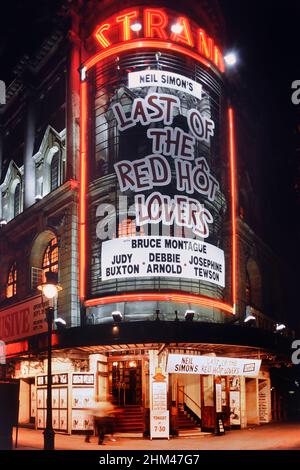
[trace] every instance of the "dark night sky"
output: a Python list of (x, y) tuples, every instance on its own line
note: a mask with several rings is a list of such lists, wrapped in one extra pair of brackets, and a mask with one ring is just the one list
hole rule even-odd
[[(293, 189), (293, 181), (295, 170), (295, 135), (294, 130), (300, 121), (300, 108), (291, 103), (291, 82), (300, 78), (300, 0), (287, 0), (283, 3), (272, 0), (219, 0), (223, 10), (227, 27), (227, 47), (235, 49), (239, 54), (239, 62), (237, 71), (233, 73), (232, 78), (249, 105), (251, 119), (259, 119), (262, 124), (263, 148), (260, 164), (255, 170), (263, 188), (264, 199), (262, 208), (268, 208), (266, 237), (283, 259), (287, 276), (292, 269), (294, 274), (294, 288), (288, 292), (289, 308), (295, 318), (296, 298), (294, 291), (299, 290), (300, 277), (297, 271), (297, 266), (300, 262), (299, 236), (300, 232), (300, 203), (296, 204), (296, 199)], [(9, 81), (12, 77), (11, 71), (13, 66), (23, 54), (30, 54), (55, 25), (54, 14), (62, 0), (12, 0), (1, 6), (0, 31), (0, 78)]]
[(267, 241), (271, 243), (277, 253), (281, 256), (287, 287), (286, 299), (288, 307), (288, 316), (296, 324), (300, 325), (298, 314), (299, 310), (298, 306), (300, 250), (300, 202), (297, 203), (294, 186), (296, 167), (296, 141), (300, 145), (300, 133), (296, 134), (296, 129), (300, 122), (300, 105), (296, 106), (291, 103), (291, 83), (300, 78), (300, 2), (296, 0), (288, 0), (283, 3), (266, 0), (259, 1), (241, 0), (220, 0), (225, 14), (228, 31), (229, 44), (238, 51), (240, 57), (239, 78), (242, 91), (253, 105), (249, 110), (254, 120), (257, 115), (264, 128), (260, 130), (263, 136), (263, 151), (257, 175), (264, 186), (263, 196), (264, 200), (261, 208), (263, 218), (265, 209), (268, 208), (266, 233)]

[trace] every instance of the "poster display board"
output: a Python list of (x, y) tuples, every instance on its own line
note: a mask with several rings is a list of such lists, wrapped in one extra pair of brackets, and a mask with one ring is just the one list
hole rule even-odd
[(167, 410), (163, 411), (159, 411), (151, 410), (150, 417), (151, 426), (150, 429), (150, 433), (151, 439), (154, 438), (169, 438), (169, 411)]

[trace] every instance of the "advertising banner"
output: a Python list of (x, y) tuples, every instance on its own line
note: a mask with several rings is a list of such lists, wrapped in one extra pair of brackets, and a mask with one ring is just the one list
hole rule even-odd
[(172, 237), (129, 237), (106, 241), (102, 245), (102, 280), (119, 279), (124, 277), (128, 278), (133, 277), (152, 277), (163, 276), (205, 280), (220, 286), (224, 287), (225, 283), (224, 273), (225, 269), (224, 262), (224, 252), (220, 249), (210, 244), (191, 239)]
[[(214, 73), (184, 57), (180, 58), (170, 51), (166, 54), (150, 54), (149, 59), (144, 51), (126, 54), (119, 61), (120, 74), (116, 72), (114, 61), (107, 61), (107, 74), (97, 63), (93, 101), (95, 120), (90, 132), (94, 137), (94, 157), (91, 161), (91, 177), (93, 189), (88, 200), (90, 217), (89, 240), (90, 267), (88, 288), (90, 297), (105, 296), (113, 293), (141, 291), (143, 281), (147, 282), (147, 290), (152, 291), (173, 289), (179, 292), (191, 292), (229, 303), (230, 289), (226, 290), (225, 239), (224, 224), (229, 222), (229, 174), (227, 170), (227, 138), (225, 132), (227, 118), (222, 107), (222, 97), (223, 89)], [(142, 71), (137, 66), (137, 59), (141, 64), (144, 59), (148, 65)], [(112, 79), (116, 85), (111, 87)]]
[(28, 301), (16, 304), (0, 311), (0, 339), (6, 342), (14, 341), (15, 340), (32, 336), (36, 334), (42, 333), (47, 331), (47, 323), (45, 313), (45, 308), (47, 307), (47, 303), (42, 304), (41, 296), (37, 296), (28, 300)]
[(192, 374), (217, 375), (222, 376), (238, 376), (255, 377), (258, 375), (261, 364), (261, 360), (251, 359), (246, 359), (227, 357), (205, 356), (198, 356), (174, 354), (170, 354), (168, 357), (167, 369), (167, 373)]

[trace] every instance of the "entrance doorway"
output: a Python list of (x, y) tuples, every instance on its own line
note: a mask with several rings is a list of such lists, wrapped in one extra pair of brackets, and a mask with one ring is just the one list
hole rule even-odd
[(142, 361), (133, 359), (134, 360), (121, 360), (110, 362), (109, 371), (110, 373), (111, 387), (113, 399), (116, 404), (122, 407), (132, 405), (142, 405)]

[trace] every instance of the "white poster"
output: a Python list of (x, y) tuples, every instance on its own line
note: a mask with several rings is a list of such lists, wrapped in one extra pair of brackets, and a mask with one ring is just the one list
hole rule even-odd
[(168, 358), (167, 369), (167, 373), (192, 374), (217, 375), (222, 376), (240, 376), (255, 377), (258, 375), (261, 363), (261, 360), (251, 359), (244, 359), (228, 357), (204, 356), (206, 355), (198, 356), (174, 354), (169, 354)]
[(93, 419), (89, 412), (88, 412), (84, 410), (72, 410), (72, 430), (89, 430), (93, 429)]
[(215, 400), (216, 406), (216, 413), (221, 413), (222, 411), (222, 387), (221, 383), (216, 383), (215, 386), (215, 390), (216, 402)]
[(159, 70), (142, 70), (144, 71), (133, 72), (128, 74), (128, 88), (153, 87), (163, 87), (180, 91), (191, 94), (195, 97), (200, 100), (202, 97), (202, 85), (189, 78), (176, 73)]
[(198, 240), (174, 237), (164, 237), (150, 236), (148, 237), (134, 237), (122, 238), (106, 241), (102, 245), (102, 281), (107, 280), (124, 278), (147, 277), (177, 277), (205, 281), (224, 287), (225, 285), (225, 274), (224, 251), (210, 244)]
[(240, 425), (241, 423), (240, 408), (240, 392), (238, 391), (230, 391), (230, 424), (233, 425)]
[(167, 386), (166, 382), (155, 382), (155, 380), (152, 384), (152, 409), (155, 411), (165, 411), (167, 408)]
[(152, 409), (150, 415), (151, 419), (150, 434), (150, 438), (169, 438), (169, 411), (152, 411)]
[(269, 421), (269, 393), (268, 382), (265, 380), (259, 380), (259, 419), (260, 423), (268, 423)]

